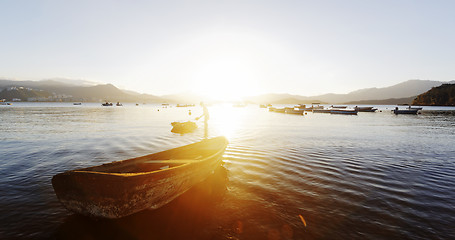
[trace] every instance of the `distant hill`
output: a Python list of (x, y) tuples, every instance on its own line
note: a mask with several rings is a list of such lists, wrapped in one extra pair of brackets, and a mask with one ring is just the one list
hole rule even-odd
[[(253, 97), (245, 98), (246, 100), (258, 103), (279, 103), (283, 102), (290, 103), (291, 98), (300, 103), (323, 102), (333, 104), (395, 104), (395, 102), (407, 102), (412, 103), (413, 97), (425, 92), (433, 87), (438, 86), (448, 82), (425, 80), (409, 80), (392, 86), (381, 88), (370, 88), (357, 90), (346, 94), (337, 94), (331, 93), (313, 96), (303, 96), (287, 94), (265, 94)], [(450, 83), (455, 83), (455, 81), (451, 81)]]
[(356, 101), (374, 100), (407, 98), (418, 95), (427, 91), (433, 87), (439, 86), (447, 82), (436, 81), (426, 80), (409, 80), (392, 86), (381, 88), (372, 88), (362, 89), (345, 94), (328, 94), (312, 97), (323, 101), (333, 103), (344, 103)]
[(407, 105), (412, 104), (413, 100), (417, 97), (415, 96), (411, 96), (413, 97), (403, 98), (394, 98), (379, 100), (366, 100), (347, 102), (343, 104), (354, 105), (366, 105), (364, 104), (373, 105), (399, 105), (403, 104)]
[(438, 87), (434, 87), (430, 90), (422, 94), (418, 95), (412, 103), (413, 105), (434, 106), (455, 106), (455, 84), (444, 84)]
[(46, 91), (40, 90), (35, 90), (28, 88), (18, 87), (20, 88), (13, 87), (12, 88), (6, 89), (6, 88), (1, 91), (0, 92), (0, 99), (4, 99), (7, 101), (11, 101), (14, 99), (26, 100), (29, 98), (47, 98), (51, 96), (52, 96), (52, 94)]
[[(148, 94), (140, 94), (136, 92), (123, 90), (119, 89), (111, 84), (103, 84), (95, 85), (91, 82), (81, 80), (59, 79), (54, 79), (39, 81), (24, 81), (0, 80), (0, 91), (7, 88), (14, 87), (21, 87), (30, 88), (35, 91), (44, 91), (55, 96), (50, 101), (60, 100), (67, 101), (86, 101), (97, 102), (101, 101), (122, 102), (131, 102), (148, 103), (153, 102), (184, 103), (188, 104), (193, 103), (199, 103), (200, 101), (213, 102), (213, 100), (191, 93), (184, 93), (161, 96), (161, 97)], [(384, 104), (411, 103), (414, 97), (429, 90), (433, 87), (439, 86), (445, 83), (455, 83), (455, 81), (449, 82), (445, 82), (425, 80), (410, 80), (389, 87), (381, 88), (370, 88), (357, 90), (346, 94), (335, 94), (331, 93), (315, 96), (302, 96), (283, 93), (283, 94), (272, 93), (249, 97), (244, 98), (243, 101), (260, 104), (269, 103), (274, 104), (309, 104), (315, 102), (334, 104)], [(17, 98), (25, 99), (37, 97), (30, 92)]]
[(35, 92), (43, 91), (48, 93), (47, 97), (54, 96), (46, 100), (53, 101), (57, 100), (70, 101), (88, 101), (97, 102), (101, 101), (122, 102), (163, 102), (163, 99), (159, 97), (147, 94), (131, 94), (119, 89), (111, 84), (103, 84), (91, 86), (86, 82), (78, 83), (82, 85), (74, 85), (77, 81), (70, 82), (72, 81), (63, 82), (54, 80), (34, 81), (24, 81), (0, 80), (0, 90), (4, 89), (0, 95), (0, 99), (4, 98), (8, 100), (12, 96), (13, 92), (7, 93), (10, 95), (6, 95), (5, 89), (16, 87), (21, 87), (30, 89), (34, 91), (23, 92), (22, 95), (17, 95), (20, 93), (14, 93), (15, 98), (20, 98), (25, 101), (29, 98), (45, 97), (47, 96), (36, 96)]

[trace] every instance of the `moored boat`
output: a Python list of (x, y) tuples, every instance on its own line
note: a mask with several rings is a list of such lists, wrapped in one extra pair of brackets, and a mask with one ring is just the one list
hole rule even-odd
[(285, 113), (285, 108), (274, 108), (274, 110), (272, 111), (279, 113)]
[(9, 102), (6, 102), (6, 99), (0, 99), (0, 105), (13, 105)]
[(228, 142), (224, 136), (210, 139), (206, 139), (199, 142), (149, 155), (87, 168), (73, 170), (55, 175), (52, 179), (54, 190), (59, 200), (68, 210), (85, 215), (108, 218), (118, 218), (130, 215), (145, 209), (156, 209), (168, 203), (191, 188), (196, 184), (206, 179), (216, 168), (220, 166), (223, 154)]
[(355, 106), (357, 107), (353, 108), (359, 112), (373, 112), (377, 111), (377, 108), (371, 107), (361, 107)]
[(292, 108), (286, 107), (285, 109), (285, 113), (290, 114), (303, 115), (304, 110), (303, 110), (296, 108)]
[(406, 109), (400, 109), (397, 107), (393, 110), (392, 110), (394, 114), (398, 115), (399, 114), (418, 114), (419, 109), (408, 108)]
[(106, 103), (102, 103), (102, 106), (113, 106), (113, 103), (109, 102), (104, 102)]
[(317, 108), (319, 109), (313, 109), (312, 112), (315, 113), (331, 113), (331, 109)]
[(332, 108), (330, 113), (332, 114), (336, 114), (353, 115), (357, 115), (357, 112), (359, 112), (355, 109), (339, 108)]
[(194, 122), (188, 121), (186, 122), (173, 122), (170, 124), (174, 127), (171, 130), (171, 132), (175, 133), (184, 134), (193, 132), (196, 128), (197, 130), (197, 124)]

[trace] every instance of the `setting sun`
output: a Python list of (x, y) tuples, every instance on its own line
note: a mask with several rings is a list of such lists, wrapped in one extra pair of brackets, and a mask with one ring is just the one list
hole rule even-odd
[(204, 64), (196, 71), (194, 76), (195, 92), (202, 95), (216, 100), (233, 101), (239, 100), (243, 97), (248, 95), (257, 94), (260, 88), (258, 81), (251, 81), (256, 78), (253, 71), (250, 70), (248, 65), (243, 62), (234, 60), (234, 58), (226, 58), (224, 59), (218, 59), (215, 61)]

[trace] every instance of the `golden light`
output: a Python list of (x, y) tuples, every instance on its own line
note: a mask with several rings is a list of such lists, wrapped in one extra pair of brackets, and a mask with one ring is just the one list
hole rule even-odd
[(254, 69), (250, 69), (250, 65), (234, 57), (226, 57), (224, 58), (217, 58), (212, 61), (201, 64), (199, 69), (195, 73), (193, 78), (194, 80), (194, 91), (197, 93), (215, 100), (234, 101), (240, 101), (243, 97), (258, 94), (260, 87), (257, 77), (254, 73)]
[(224, 105), (213, 106), (210, 110), (211, 123), (218, 135), (222, 135), (229, 139), (232, 139), (232, 137), (236, 136), (237, 132), (241, 130), (243, 124), (245, 123), (247, 114), (246, 113), (247, 109), (239, 108), (235, 108), (228, 104), (222, 104)]
[(262, 84), (265, 77), (264, 64), (265, 55), (264, 57), (263, 47), (258, 47), (261, 45), (258, 38), (247, 34), (231, 33), (227, 33), (223, 32), (204, 35), (197, 39), (189, 47), (193, 47), (191, 59), (188, 59), (184, 67), (186, 75), (182, 77), (188, 80), (191, 85), (192, 92), (208, 97), (215, 100), (228, 101), (237, 101), (246, 96), (257, 95), (262, 93)]

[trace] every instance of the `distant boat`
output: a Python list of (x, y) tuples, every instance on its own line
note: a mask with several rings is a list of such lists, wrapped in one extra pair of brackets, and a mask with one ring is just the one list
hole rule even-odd
[(290, 114), (303, 115), (304, 110), (301, 110), (297, 108), (287, 108), (289, 107), (285, 108), (285, 113)]
[(331, 113), (331, 109), (326, 109), (322, 108), (324, 109), (313, 109), (312, 112), (315, 113)]
[(6, 99), (0, 99), (0, 105), (13, 105), (9, 102), (6, 102)]
[(377, 108), (371, 107), (359, 107), (357, 106), (353, 109), (355, 109), (359, 112), (373, 112), (377, 111)]
[(409, 110), (410, 109), (422, 110), (424, 108), (422, 107), (415, 107), (409, 106)]
[(194, 104), (177, 104), (176, 107), (193, 107), (196, 105)]
[(392, 110), (394, 114), (398, 115), (399, 114), (414, 114), (414, 115), (418, 113), (419, 109), (408, 108), (406, 109), (398, 109), (398, 107), (397, 107), (393, 110)]
[(347, 108), (347, 106), (335, 105), (331, 105), (331, 108), (335, 108), (342, 109)]
[(285, 113), (285, 108), (281, 108), (269, 107), (269, 111), (271, 112), (284, 113)]
[(80, 102), (77, 102), (73, 103), (73, 105), (82, 105), (82, 103)]
[(224, 136), (210, 139), (206, 139), (199, 142), (149, 155), (110, 163), (97, 166), (68, 171), (55, 175), (52, 179), (53, 188), (60, 202), (70, 211), (84, 215), (108, 218), (120, 218), (147, 209), (156, 209), (168, 203), (198, 183), (204, 180), (217, 168), (221, 165), (222, 157), (228, 142)]
[(123, 106), (121, 103), (117, 102), (116, 105), (117, 106)]
[(233, 104), (233, 107), (240, 108), (246, 107), (246, 104), (240, 103), (236, 103), (238, 104)]
[(102, 103), (102, 106), (113, 106), (113, 103), (109, 102), (104, 102), (106, 103)]
[(338, 108), (332, 108), (330, 113), (332, 114), (336, 114), (351, 115), (357, 115), (357, 112), (359, 112), (355, 109)]

